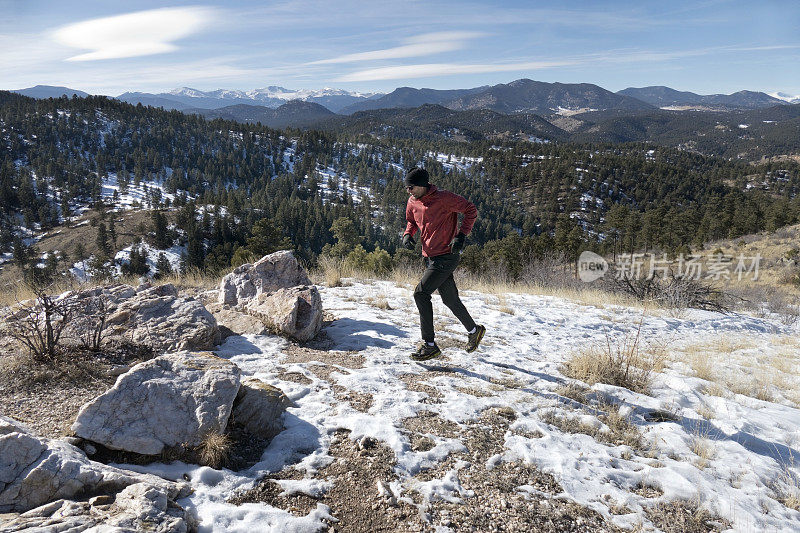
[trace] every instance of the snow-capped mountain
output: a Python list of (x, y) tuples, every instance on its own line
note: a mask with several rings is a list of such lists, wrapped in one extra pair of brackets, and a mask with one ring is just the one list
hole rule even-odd
[(800, 103), (800, 95), (793, 95), (783, 92), (774, 92), (772, 93), (767, 93), (771, 96), (778, 99), (786, 101), (790, 103), (795, 104)]
[(319, 104), (335, 112), (347, 106), (381, 95), (374, 93), (353, 92), (334, 88), (291, 90), (277, 85), (250, 90), (237, 90), (219, 89), (212, 91), (203, 91), (188, 87), (177, 88), (161, 94), (137, 93), (126, 93), (116, 98), (133, 103), (141, 102), (146, 104), (156, 99), (160, 102), (169, 102), (163, 106), (181, 110), (189, 108), (216, 109), (238, 104), (255, 105), (276, 108), (292, 100), (300, 100)]

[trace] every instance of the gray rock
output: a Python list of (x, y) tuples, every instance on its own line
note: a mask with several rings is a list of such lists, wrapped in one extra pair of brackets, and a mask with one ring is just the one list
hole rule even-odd
[(246, 309), (249, 314), (258, 318), (274, 332), (290, 337), (301, 342), (309, 341), (317, 335), (322, 326), (323, 311), (321, 297), (315, 286), (297, 286), (289, 288), (280, 289), (270, 294), (263, 293), (251, 300)]
[(287, 250), (269, 254), (253, 264), (246, 264), (236, 268), (222, 279), (220, 286), (220, 303), (233, 306), (246, 304), (260, 294), (273, 292), (279, 289), (301, 285), (311, 285), (311, 282), (304, 268), (299, 264), (291, 251)]
[(184, 533), (197, 530), (197, 519), (175, 503), (175, 498), (185, 495), (163, 487), (157, 487), (144, 483), (135, 483), (125, 488), (114, 497), (105, 495), (92, 498), (87, 502), (78, 502), (61, 499), (21, 514), (14, 519), (4, 524), (0, 531), (28, 531), (32, 533), (88, 532), (99, 533), (135, 533), (146, 531), (161, 533)]
[(200, 350), (211, 349), (220, 342), (220, 334), (216, 321), (201, 303), (193, 298), (179, 296), (176, 288), (170, 284), (146, 289), (121, 302), (107, 320), (110, 335), (120, 335), (136, 343), (147, 345), (158, 351), (191, 350)]
[(266, 325), (259, 319), (245, 313), (219, 303), (208, 304), (207, 308), (214, 316), (220, 329), (222, 336), (251, 334), (258, 335), (267, 334), (269, 331)]
[(33, 431), (24, 424), (13, 419), (5, 416), (0, 415), (0, 435), (3, 435), (15, 432), (33, 434)]
[(279, 389), (254, 378), (250, 378), (243, 381), (236, 399), (233, 410), (233, 419), (239, 424), (243, 426), (251, 433), (265, 439), (271, 439), (283, 430), (283, 414), (287, 407), (294, 406), (290, 399)]
[(82, 407), (72, 428), (75, 435), (111, 448), (149, 455), (159, 454), (164, 448), (180, 444), (199, 445), (206, 433), (222, 433), (226, 426), (240, 383), (240, 371), (234, 364), (207, 352), (196, 353), (182, 352), (162, 356), (139, 364), (118, 378), (114, 386), (105, 393)]
[(24, 512), (60, 499), (70, 498), (76, 495), (89, 495), (103, 493), (115, 493), (134, 483), (144, 483), (162, 490), (174, 497), (188, 493), (188, 485), (170, 482), (151, 475), (133, 473), (89, 460), (81, 450), (63, 441), (38, 438), (24, 433), (10, 433), (0, 437), (0, 512)]

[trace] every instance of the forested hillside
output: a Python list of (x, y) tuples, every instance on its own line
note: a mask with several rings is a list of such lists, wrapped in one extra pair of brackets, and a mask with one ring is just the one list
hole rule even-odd
[(458, 141), (441, 137), (394, 138), (389, 130), (380, 136), (349, 132), (285, 131), (128, 104), (102, 97), (38, 100), (0, 91), (0, 188), (1, 252), (23, 259), (32, 234), (65, 222), (85, 207), (121, 207), (117, 200), (132, 187), (146, 191), (135, 207), (166, 211), (177, 226), (157, 237), (155, 223), (142, 229), (142, 238), (160, 248), (176, 242), (186, 247), (186, 266), (222, 270), (248, 254), (264, 253), (288, 240), (301, 256), (313, 263), (326, 245), (342, 244), (334, 254), (361, 243), (367, 253), (379, 248), (393, 255), (404, 224), (405, 193), (401, 180), (405, 168), (424, 164), (437, 185), (464, 195), (478, 206), (479, 220), (470, 239), (474, 245), (506, 239), (485, 248), (509, 261), (520, 255), (557, 251), (572, 255), (585, 246), (607, 252), (613, 247), (674, 251), (711, 239), (734, 237), (797, 222), (800, 212), (798, 164), (790, 160), (757, 164), (706, 157), (693, 152), (644, 144), (584, 144), (506, 140)]

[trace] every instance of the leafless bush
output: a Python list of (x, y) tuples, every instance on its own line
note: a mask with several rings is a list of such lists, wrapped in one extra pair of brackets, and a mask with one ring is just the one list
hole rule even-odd
[(40, 360), (52, 360), (56, 355), (57, 348), (63, 335), (75, 317), (77, 309), (75, 301), (67, 298), (61, 298), (48, 294), (49, 286), (29, 284), (29, 289), (36, 297), (12, 306), (11, 312), (2, 327), (4, 334), (26, 347), (34, 358)]
[(694, 308), (713, 311), (725, 312), (729, 310), (730, 304), (726, 301), (730, 299), (723, 292), (704, 282), (686, 277), (670, 275), (664, 278), (656, 276), (644, 278), (614, 278), (609, 281), (614, 291), (625, 293), (641, 301), (653, 301), (670, 308)]
[(107, 331), (106, 327), (110, 309), (108, 298), (104, 294), (100, 293), (81, 300), (79, 304), (80, 312), (70, 327), (70, 331), (75, 339), (85, 348), (94, 351), (99, 351)]
[(536, 286), (545, 287), (570, 288), (581, 289), (587, 287), (584, 283), (575, 278), (574, 263), (567, 261), (566, 257), (562, 254), (552, 255), (547, 255), (542, 258), (533, 260), (524, 266), (520, 275), (520, 281)]

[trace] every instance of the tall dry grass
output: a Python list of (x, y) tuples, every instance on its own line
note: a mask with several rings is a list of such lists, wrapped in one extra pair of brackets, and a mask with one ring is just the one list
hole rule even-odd
[(561, 371), (567, 376), (590, 384), (603, 383), (626, 388), (633, 391), (645, 394), (649, 393), (655, 373), (662, 371), (666, 357), (666, 345), (643, 346), (641, 335), (642, 319), (634, 332), (618, 339), (612, 339), (607, 335), (604, 343), (586, 346), (573, 353), (565, 362)]

